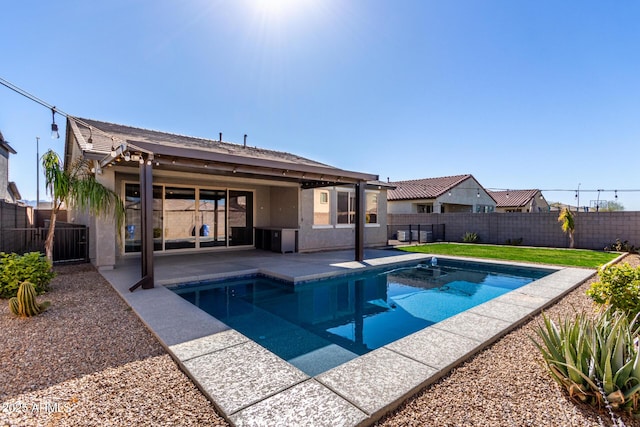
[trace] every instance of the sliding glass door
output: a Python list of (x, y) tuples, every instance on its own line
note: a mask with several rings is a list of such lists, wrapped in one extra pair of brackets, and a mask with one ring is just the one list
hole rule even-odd
[[(153, 239), (155, 251), (169, 251), (179, 249), (195, 249), (200, 248), (253, 245), (253, 216), (254, 194), (250, 191), (246, 191), (153, 185)], [(124, 188), (125, 198), (126, 220), (124, 232), (124, 252), (141, 252), (141, 228), (140, 186), (136, 183), (127, 183)]]
[(164, 230), (165, 250), (175, 249), (196, 248), (196, 220), (195, 189), (191, 188), (171, 187), (165, 187), (164, 210), (165, 214), (164, 221)]
[(226, 191), (222, 190), (207, 190), (201, 189), (199, 192), (199, 202), (198, 209), (200, 221), (199, 242), (199, 247), (226, 246), (227, 238), (226, 211)]
[(230, 246), (253, 245), (253, 193), (246, 191), (239, 191), (229, 190), (229, 211), (228, 215), (229, 219), (230, 236), (229, 243)]

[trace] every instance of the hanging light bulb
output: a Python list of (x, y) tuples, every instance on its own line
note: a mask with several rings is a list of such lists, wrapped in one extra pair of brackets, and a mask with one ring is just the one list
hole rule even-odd
[(615, 198), (617, 201), (618, 197), (617, 190), (614, 190)]
[(90, 134), (86, 145), (86, 149), (88, 150), (92, 150), (93, 148), (92, 130), (92, 127), (90, 127)]
[(124, 160), (128, 162), (129, 161), (131, 160), (131, 156), (129, 152), (125, 152), (124, 156)]
[(55, 122), (55, 106), (51, 109), (52, 113), (52, 117), (51, 132), (51, 138), (54, 139), (59, 139), (60, 137), (58, 130), (58, 126)]
[(480, 196), (479, 187), (477, 190), (477, 198), (481, 197)]

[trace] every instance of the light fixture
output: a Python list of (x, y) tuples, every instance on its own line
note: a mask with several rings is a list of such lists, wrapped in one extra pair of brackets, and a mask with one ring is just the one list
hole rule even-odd
[(115, 148), (115, 147), (112, 146), (111, 150), (110, 155), (112, 158), (115, 158), (117, 154), (117, 152)]
[(124, 155), (124, 160), (128, 162), (129, 161), (131, 160), (131, 156), (129, 152), (125, 152)]
[(452, 192), (450, 191), (448, 191), (448, 196), (451, 196), (452, 194)]
[(140, 155), (139, 158), (139, 164), (141, 164), (141, 165), (145, 163), (144, 159), (142, 155)]
[(481, 197), (480, 196), (479, 187), (477, 190), (477, 198)]
[(54, 139), (59, 139), (60, 137), (58, 130), (58, 126), (55, 122), (55, 105), (52, 109), (51, 107), (52, 115), (51, 134), (51, 138)]
[(208, 164), (204, 164), (204, 168), (208, 168)]
[(618, 197), (617, 190), (614, 190), (615, 198), (617, 201)]
[(156, 161), (155, 164), (155, 166), (159, 166), (159, 161)]
[(232, 173), (237, 173), (237, 170), (234, 166)]
[(147, 160), (147, 165), (150, 166), (152, 165), (152, 160), (150, 159)]
[(92, 130), (92, 127), (89, 127), (90, 133), (86, 146), (87, 151), (88, 150), (92, 150), (93, 148)]
[(509, 190), (507, 190), (506, 197), (508, 200), (509, 196)]

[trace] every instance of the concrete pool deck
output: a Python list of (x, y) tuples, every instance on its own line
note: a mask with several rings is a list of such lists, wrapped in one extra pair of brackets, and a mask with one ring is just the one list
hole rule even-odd
[[(132, 293), (127, 289), (140, 278), (139, 258), (126, 258), (114, 270), (100, 271), (159, 340), (185, 372), (233, 425), (300, 425), (353, 426), (370, 424), (422, 388), (438, 380), (452, 368), (487, 346), (594, 275), (596, 270), (588, 269), (549, 267), (558, 270), (545, 277), (336, 367), (314, 377), (308, 375), (233, 329), (199, 309), (162, 285), (260, 273), (292, 281), (304, 281), (393, 263), (432, 258), (428, 255), (386, 250), (366, 250), (364, 263), (352, 262), (353, 251), (282, 255), (258, 250), (231, 252), (216, 252), (154, 257), (156, 287), (148, 290), (139, 289)], [(501, 262), (515, 266), (531, 265)]]

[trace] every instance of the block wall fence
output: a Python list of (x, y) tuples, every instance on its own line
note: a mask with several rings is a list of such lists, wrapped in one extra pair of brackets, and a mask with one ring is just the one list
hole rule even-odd
[[(388, 238), (392, 239), (398, 229), (405, 229), (409, 225), (415, 226), (444, 225), (444, 241), (461, 242), (464, 233), (471, 232), (478, 234), (481, 243), (498, 244), (505, 244), (507, 240), (522, 239), (523, 246), (556, 247), (561, 248), (570, 246), (568, 235), (562, 232), (561, 224), (558, 220), (559, 212), (545, 212), (541, 213), (449, 213), (427, 214), (388, 214)], [(629, 212), (621, 211), (619, 212), (583, 212), (575, 214), (575, 226), (574, 239), (576, 248), (601, 250), (606, 246), (614, 243), (616, 239), (625, 240), (636, 247), (640, 247), (640, 211)]]

